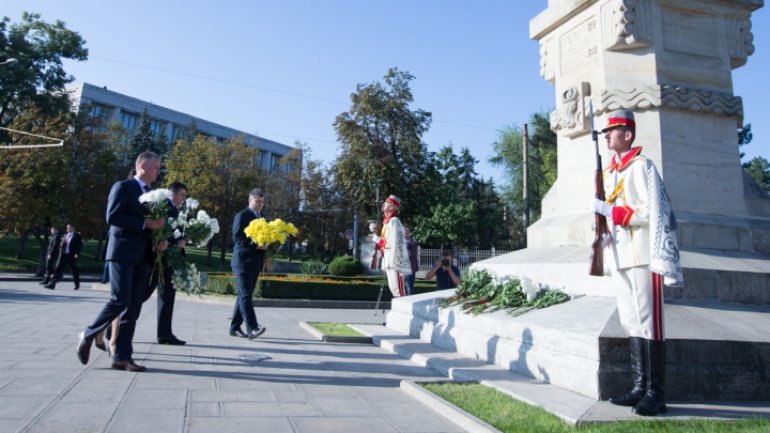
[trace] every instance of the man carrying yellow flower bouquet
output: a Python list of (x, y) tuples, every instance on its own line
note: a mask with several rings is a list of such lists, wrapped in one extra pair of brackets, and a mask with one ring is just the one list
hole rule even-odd
[[(261, 212), (264, 206), (265, 198), (264, 192), (260, 189), (253, 189), (249, 194), (249, 203), (247, 208), (241, 211), (235, 216), (232, 227), (232, 231), (234, 244), (231, 265), (236, 281), (237, 295), (229, 332), (231, 336), (253, 339), (264, 333), (267, 328), (259, 325), (254, 311), (252, 298), (258, 278), (263, 266), (267, 245), (254, 243), (247, 237), (245, 230), (253, 220), (265, 218)], [(247, 329), (245, 334), (240, 327), (245, 321)]]

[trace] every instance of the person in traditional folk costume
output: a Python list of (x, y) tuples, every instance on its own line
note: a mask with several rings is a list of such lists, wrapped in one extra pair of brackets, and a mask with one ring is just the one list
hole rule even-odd
[(609, 222), (609, 233), (605, 235), (605, 270), (609, 270), (617, 297), (617, 305), (620, 321), (629, 338), (633, 388), (622, 396), (609, 399), (614, 404), (633, 407), (633, 412), (646, 417), (666, 412), (664, 392), (665, 356), (663, 285), (680, 286), (684, 284), (677, 241), (675, 236), (676, 222), (660, 176), (654, 164), (641, 154), (642, 147), (632, 147), (636, 127), (633, 113), (629, 111), (616, 111), (609, 115), (607, 127), (602, 130), (609, 149), (615, 152), (608, 168), (604, 173), (605, 190), (608, 194), (606, 201), (595, 199), (591, 205), (592, 210), (607, 217)]
[[(403, 278), (412, 274), (411, 266), (405, 237), (404, 228), (396, 214), (400, 206), (401, 199), (394, 195), (390, 195), (384, 202), (382, 206), (384, 217), (381, 231), (379, 235), (373, 233), (373, 239), (378, 249), (382, 252), (382, 268), (386, 274), (389, 288), (394, 298), (405, 295)], [(373, 226), (369, 228), (374, 232)]]

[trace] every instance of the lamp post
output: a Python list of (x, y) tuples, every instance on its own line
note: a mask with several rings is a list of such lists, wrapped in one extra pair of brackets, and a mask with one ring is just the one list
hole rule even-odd
[(18, 59), (14, 58), (10, 58), (5, 61), (1, 62), (0, 61), (0, 66), (11, 65), (17, 63), (18, 63)]

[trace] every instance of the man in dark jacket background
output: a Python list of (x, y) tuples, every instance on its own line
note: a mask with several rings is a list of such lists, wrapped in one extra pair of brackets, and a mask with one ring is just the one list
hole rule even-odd
[(62, 238), (60, 248), (59, 260), (55, 270), (54, 277), (45, 287), (50, 289), (54, 289), (57, 282), (63, 280), (63, 269), (66, 265), (71, 269), (74, 282), (74, 290), (78, 290), (80, 281), (77, 261), (81, 253), (82, 247), (82, 239), (80, 234), (76, 232), (74, 224), (67, 224), (66, 228), (67, 232)]
[(45, 267), (45, 273), (44, 280), (38, 284), (47, 285), (52, 282), (59, 259), (60, 251), (61, 236), (57, 227), (51, 227), (51, 237), (48, 244)]

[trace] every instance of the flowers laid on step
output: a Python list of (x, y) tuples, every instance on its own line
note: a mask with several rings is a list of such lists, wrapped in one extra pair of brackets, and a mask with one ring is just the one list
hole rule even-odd
[(445, 307), (460, 305), (462, 310), (476, 315), (483, 312), (499, 310), (507, 310), (512, 315), (516, 316), (532, 310), (546, 307), (564, 302), (570, 299), (570, 296), (563, 292), (540, 284), (535, 284), (527, 277), (513, 277), (504, 281), (498, 282), (485, 270), (472, 269), (464, 275), (461, 285), (457, 288), (454, 295), (443, 300), (440, 306)]

